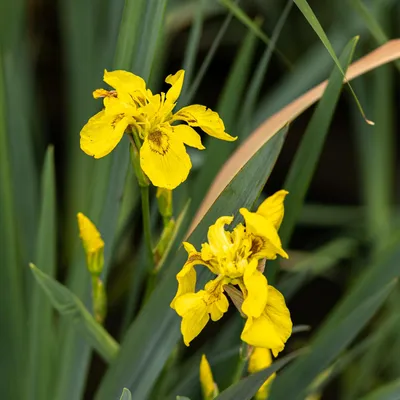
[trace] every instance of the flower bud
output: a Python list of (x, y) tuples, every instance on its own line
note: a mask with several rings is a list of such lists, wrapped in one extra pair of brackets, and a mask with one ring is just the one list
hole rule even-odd
[(82, 213), (78, 213), (77, 215), (79, 230), (79, 232), (86, 255), (87, 267), (90, 273), (97, 276), (101, 274), (104, 264), (104, 243), (99, 232), (94, 224)]

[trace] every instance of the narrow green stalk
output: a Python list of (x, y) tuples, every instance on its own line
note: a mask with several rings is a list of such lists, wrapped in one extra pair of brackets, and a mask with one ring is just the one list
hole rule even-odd
[(240, 381), (243, 376), (244, 371), (247, 363), (248, 357), (248, 353), (249, 347), (247, 343), (243, 342), (242, 342), (239, 355), (239, 359), (236, 368), (232, 381), (232, 385)]
[(143, 225), (144, 237), (146, 245), (148, 255), (149, 263), (149, 272), (154, 268), (154, 262), (153, 249), (151, 233), (150, 217), (149, 196), (149, 187), (143, 187), (142, 185), (141, 190), (142, 211)]

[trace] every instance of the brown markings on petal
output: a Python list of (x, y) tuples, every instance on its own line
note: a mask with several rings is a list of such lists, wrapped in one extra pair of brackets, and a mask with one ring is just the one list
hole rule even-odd
[(250, 251), (254, 254), (258, 253), (264, 246), (265, 245), (265, 241), (262, 237), (258, 236), (252, 236), (252, 245)]
[(159, 130), (155, 130), (148, 135), (149, 146), (150, 146), (151, 151), (155, 152), (161, 155), (165, 155), (168, 151), (170, 146), (169, 142), (169, 138), (168, 135)]
[(111, 123), (112, 127), (115, 128), (118, 122), (121, 121), (124, 116), (125, 115), (121, 113), (121, 114), (116, 115)]

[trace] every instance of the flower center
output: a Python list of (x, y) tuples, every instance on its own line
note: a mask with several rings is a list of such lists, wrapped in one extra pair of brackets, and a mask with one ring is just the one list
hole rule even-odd
[(170, 146), (169, 142), (169, 138), (168, 135), (159, 130), (156, 130), (151, 132), (148, 136), (149, 144), (151, 150), (161, 155), (165, 155), (168, 151)]

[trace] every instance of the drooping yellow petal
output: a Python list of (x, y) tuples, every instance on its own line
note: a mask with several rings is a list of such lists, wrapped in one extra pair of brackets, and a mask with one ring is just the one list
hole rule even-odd
[(165, 82), (171, 85), (171, 87), (168, 91), (166, 95), (166, 97), (167, 101), (171, 103), (175, 103), (180, 95), (183, 84), (185, 71), (183, 70), (179, 70), (178, 72), (173, 75), (172, 74), (168, 76), (165, 80)]
[(122, 70), (109, 71), (105, 70), (103, 80), (109, 85), (116, 89), (119, 99), (123, 101), (128, 103), (134, 101), (136, 101), (141, 104), (144, 104), (145, 97), (146, 91), (146, 85), (144, 80), (140, 77), (130, 72)]
[(204, 353), (201, 358), (200, 367), (200, 380), (203, 396), (203, 400), (213, 400), (218, 394), (218, 390), (213, 377), (212, 373), (211, 368)]
[(289, 192), (285, 190), (281, 190), (270, 196), (258, 207), (257, 214), (259, 214), (271, 221), (275, 228), (278, 230), (280, 226), (284, 216), (284, 200), (286, 196)]
[(206, 292), (202, 290), (196, 293), (188, 293), (183, 295), (176, 299), (175, 304), (175, 309), (178, 315), (182, 316), (181, 331), (185, 345), (188, 346), (193, 339), (198, 336), (206, 325), (210, 318), (207, 309), (207, 305), (204, 299)]
[(241, 208), (240, 211), (244, 218), (246, 223), (246, 228), (249, 233), (253, 234), (257, 239), (258, 236), (261, 240), (255, 242), (254, 254), (261, 258), (275, 259), (277, 254), (278, 254), (285, 258), (288, 258), (287, 253), (283, 250), (279, 236), (275, 227), (268, 219), (259, 214), (250, 212), (246, 208)]
[[(272, 358), (271, 353), (269, 349), (256, 347), (253, 351), (250, 357), (249, 361), (248, 370), (250, 374), (255, 373), (269, 367), (272, 363)], [(257, 392), (255, 396), (255, 400), (266, 400), (268, 397), (270, 385), (273, 380), (276, 376), (275, 372), (267, 379)]]
[(191, 105), (181, 109), (173, 115), (173, 120), (182, 120), (188, 123), (190, 126), (199, 127), (205, 132), (209, 135), (225, 141), (233, 141), (237, 139), (237, 137), (233, 137), (226, 133), (224, 124), (222, 120), (217, 113), (206, 107), (201, 105)]
[(100, 158), (105, 156), (111, 152), (117, 145), (120, 141), (131, 120), (123, 115), (106, 115), (104, 110), (92, 117), (82, 129), (80, 133), (80, 147), (85, 153), (96, 158)]
[(175, 303), (177, 298), (187, 293), (192, 293), (195, 291), (196, 279), (196, 272), (194, 268), (195, 265), (202, 265), (209, 266), (202, 259), (200, 253), (196, 251), (195, 247), (188, 242), (184, 242), (183, 245), (188, 254), (188, 258), (185, 264), (180, 272), (176, 276), (178, 283), (178, 289), (176, 294), (170, 305), (171, 308), (175, 309)]
[(269, 285), (268, 288), (268, 300), (267, 305), (262, 315), (258, 318), (249, 317), (247, 320), (241, 336), (242, 340), (249, 344), (257, 347), (270, 348), (274, 356), (277, 356), (280, 351), (282, 351), (288, 338), (290, 337), (292, 330), (292, 322), (290, 317), (290, 313), (285, 303), (283, 295), (273, 287)]
[(246, 268), (243, 277), (245, 286), (247, 291), (247, 295), (244, 300), (242, 306), (242, 310), (245, 315), (249, 317), (253, 317), (257, 318), (261, 316), (266, 307), (268, 296), (268, 283), (266, 277), (257, 269), (258, 261), (255, 259), (253, 259)]
[(90, 219), (82, 213), (80, 211), (77, 216), (79, 232), (86, 255), (87, 266), (90, 273), (96, 275), (100, 274), (103, 268), (104, 262), (104, 242), (101, 237), (100, 233), (96, 227)]
[(140, 151), (140, 160), (142, 168), (154, 186), (163, 187), (171, 190), (176, 188), (179, 184), (185, 181), (188, 175), (192, 165), (184, 145), (182, 141), (166, 129), (152, 132), (146, 137)]
[(198, 149), (201, 150), (205, 149), (201, 142), (201, 138), (200, 136), (194, 129), (187, 125), (182, 124), (177, 126), (173, 126), (173, 130), (175, 135), (178, 135), (181, 140), (187, 145)]

